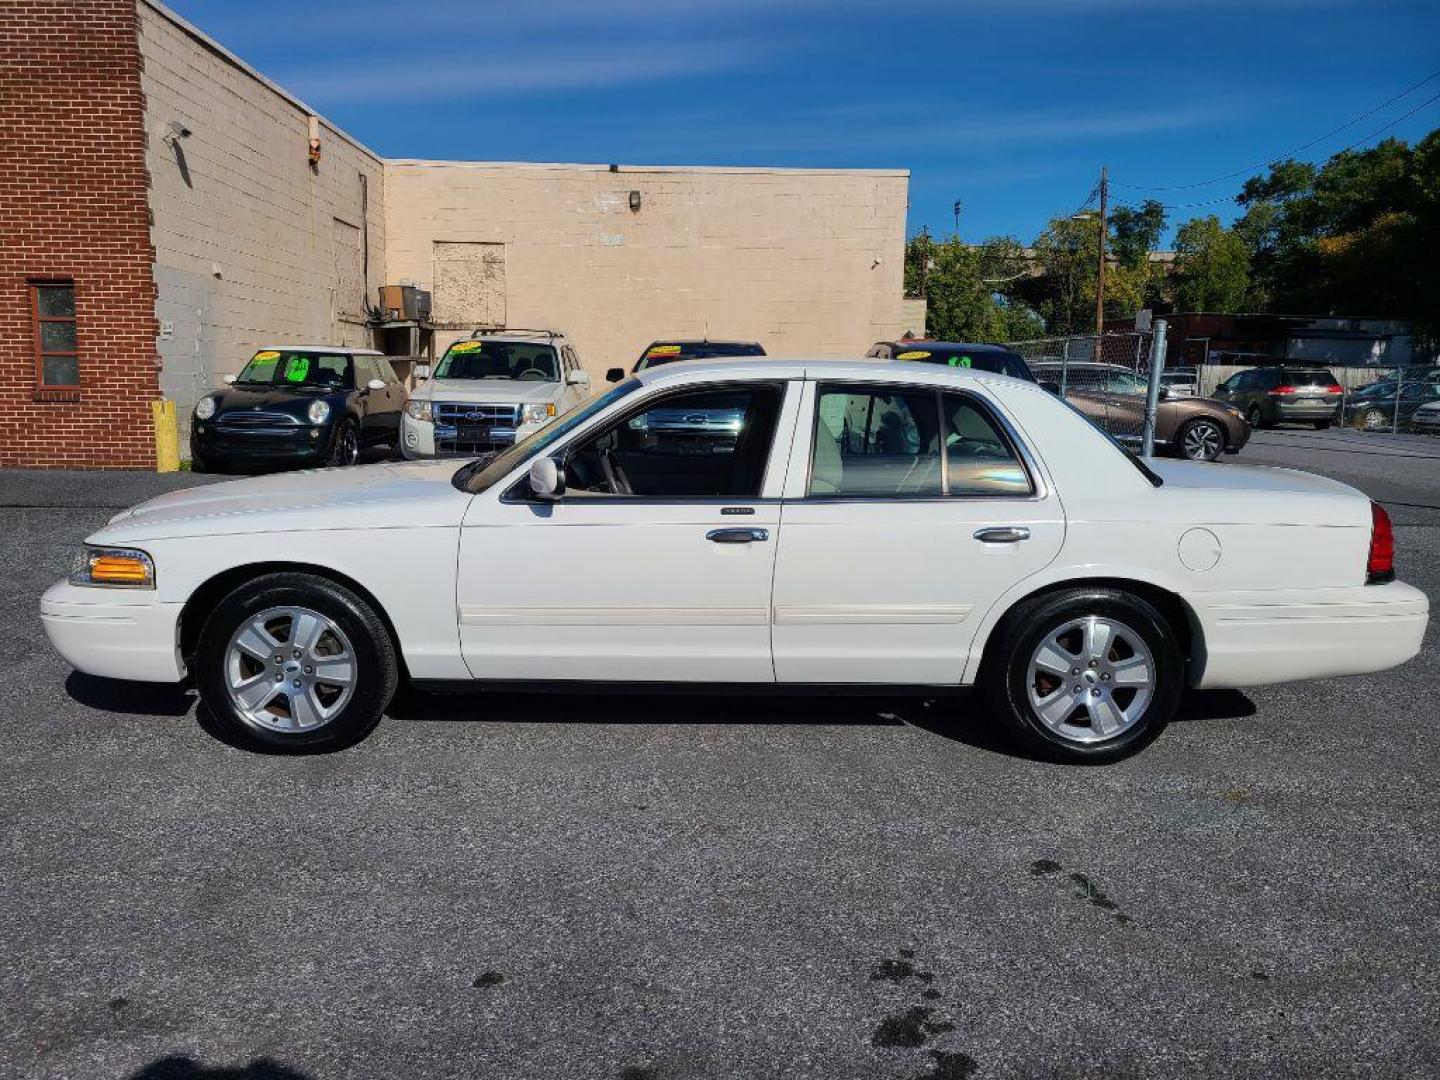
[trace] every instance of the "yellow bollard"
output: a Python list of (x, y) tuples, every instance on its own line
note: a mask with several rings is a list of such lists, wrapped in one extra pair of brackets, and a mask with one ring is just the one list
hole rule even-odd
[(156, 452), (156, 471), (162, 473), (178, 471), (180, 466), (178, 442), (178, 435), (174, 402), (167, 399), (159, 399), (151, 402)]

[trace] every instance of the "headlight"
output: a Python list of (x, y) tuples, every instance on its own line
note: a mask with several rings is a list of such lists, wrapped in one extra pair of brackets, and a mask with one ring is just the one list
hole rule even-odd
[(101, 586), (150, 589), (155, 588), (155, 574), (153, 562), (149, 555), (137, 549), (85, 546), (76, 555), (69, 578), (70, 584), (81, 586)]
[(410, 399), (405, 406), (405, 414), (413, 420), (428, 422), (432, 421), (431, 401), (422, 399)]
[(210, 418), (215, 414), (216, 408), (215, 398), (207, 396), (199, 401), (196, 406), (194, 412), (195, 418), (201, 420), (206, 420)]
[(556, 410), (553, 403), (550, 404), (528, 404), (523, 407), (523, 422), (528, 423), (544, 423), (555, 416)]
[(330, 416), (330, 406), (324, 400), (314, 400), (309, 406), (307, 412), (308, 417), (311, 423), (316, 425), (323, 424)]

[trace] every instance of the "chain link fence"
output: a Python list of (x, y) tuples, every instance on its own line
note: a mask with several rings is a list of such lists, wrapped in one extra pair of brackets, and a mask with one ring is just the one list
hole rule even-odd
[[(1343, 427), (1362, 431), (1440, 435), (1440, 364), (1414, 365), (1396, 369), (1332, 365), (1303, 361), (1270, 361), (1262, 363), (1167, 364), (1161, 380), (1169, 398), (1214, 397), (1240, 409), (1259, 428), (1296, 424), (1317, 427)], [(1141, 331), (1038, 339), (1007, 344), (1025, 359), (1038, 381), (1054, 384), (1066, 399), (1121, 440), (1137, 445), (1142, 437), (1152, 335)]]
[(1143, 437), (1152, 335), (1144, 331), (1038, 339), (1007, 344), (1024, 358), (1038, 381), (1053, 384), (1070, 403), (1120, 440), (1138, 447)]

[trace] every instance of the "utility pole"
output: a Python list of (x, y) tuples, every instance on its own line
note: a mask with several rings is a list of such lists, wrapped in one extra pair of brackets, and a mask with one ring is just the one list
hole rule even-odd
[(958, 228), (962, 204), (961, 200), (958, 199), (953, 202), (954, 228), (953, 235), (958, 238)]
[(1095, 334), (1103, 335), (1106, 255), (1106, 242), (1108, 229), (1107, 208), (1108, 186), (1108, 167), (1102, 166), (1099, 184), (1099, 226)]

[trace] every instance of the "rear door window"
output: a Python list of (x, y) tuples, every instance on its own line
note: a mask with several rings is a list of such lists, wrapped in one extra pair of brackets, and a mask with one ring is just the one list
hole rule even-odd
[(932, 391), (891, 388), (859, 388), (821, 385), (818, 395), (809, 492), (812, 496), (840, 496), (864, 498), (882, 498), (938, 496), (942, 494), (938, 402)]

